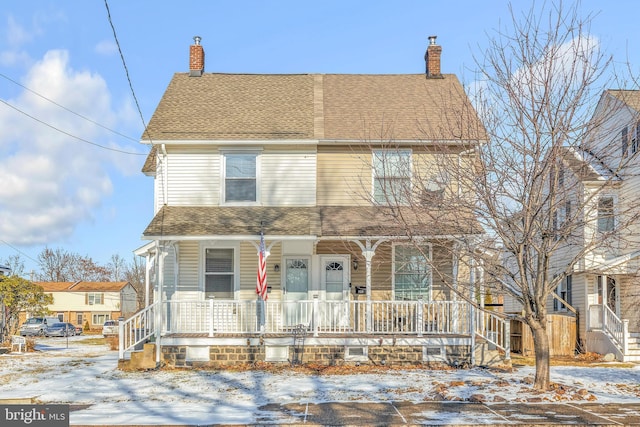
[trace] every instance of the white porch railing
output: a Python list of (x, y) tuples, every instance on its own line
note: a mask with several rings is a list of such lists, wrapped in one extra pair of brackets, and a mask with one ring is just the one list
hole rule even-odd
[(264, 305), (264, 328), (260, 324), (260, 312), (262, 305), (259, 301), (219, 300), (171, 301), (153, 304), (120, 324), (120, 358), (124, 359), (124, 354), (153, 335), (157, 335), (158, 319), (162, 319), (161, 334), (204, 334), (211, 337), (221, 334), (285, 333), (302, 324), (315, 336), (338, 333), (359, 334), (403, 334), (421, 337), (425, 335), (472, 335), (472, 331), (506, 353), (509, 358), (509, 320), (498, 314), (473, 309), (467, 302), (446, 301), (322, 301), (316, 298), (312, 300), (294, 301), (267, 301)]
[(119, 323), (119, 358), (124, 360), (124, 353), (132, 349), (137, 345), (144, 342), (149, 338), (156, 333), (155, 326), (155, 316), (158, 303), (155, 303), (135, 314), (131, 317)]
[[(163, 333), (197, 333), (212, 336), (223, 333), (280, 333), (288, 331), (297, 325), (303, 324), (316, 336), (329, 333), (376, 334), (396, 334), (400, 333), (421, 335), (426, 334), (471, 334), (469, 305), (463, 302), (443, 301), (433, 301), (427, 302), (413, 301), (322, 301), (318, 299), (298, 301), (269, 301), (265, 303), (264, 330), (260, 328), (259, 316), (261, 304), (257, 301), (213, 300), (203, 301), (169, 301), (162, 304)], [(371, 315), (367, 316), (368, 304)]]
[(609, 337), (611, 341), (621, 352), (623, 356), (628, 354), (628, 339), (629, 335), (628, 326), (628, 320), (622, 320), (606, 305), (589, 305), (588, 330), (601, 330)]

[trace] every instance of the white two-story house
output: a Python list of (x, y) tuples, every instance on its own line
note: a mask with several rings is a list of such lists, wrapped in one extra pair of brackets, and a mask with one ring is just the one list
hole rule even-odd
[(589, 124), (588, 136), (580, 147), (565, 148), (560, 166), (558, 184), (567, 188), (567, 193), (554, 219), (561, 233), (563, 218), (571, 216), (574, 224), (585, 224), (575, 229), (569, 236), (557, 236), (567, 241), (565, 251), (558, 251), (552, 268), (561, 269), (571, 260), (578, 256), (580, 260), (555, 291), (557, 297), (549, 301), (548, 312), (573, 312), (577, 314), (578, 332), (580, 350), (604, 354), (613, 353), (619, 360), (640, 362), (640, 279), (638, 275), (640, 248), (640, 91), (622, 90), (607, 90), (601, 97)]
[[(423, 204), (390, 207), (386, 195), (395, 188), (410, 188), (413, 195), (433, 194), (433, 188), (421, 188), (415, 177), (433, 173), (434, 188), (442, 177), (435, 176), (433, 151), (444, 150), (451, 156), (470, 156), (487, 135), (456, 76), (439, 72), (441, 48), (432, 37), (425, 56), (426, 72), (405, 75), (325, 74), (229, 74), (204, 71), (204, 50), (198, 37), (190, 48), (190, 72), (175, 73), (141, 139), (152, 149), (142, 171), (154, 180), (154, 214), (142, 237), (149, 242), (135, 253), (147, 258), (147, 282), (155, 302), (124, 324), (121, 359), (137, 340), (154, 339), (158, 359), (173, 365), (238, 363), (256, 361), (290, 361), (300, 356), (321, 363), (350, 360), (421, 363), (425, 361), (473, 360), (475, 339), (489, 334), (476, 327), (475, 311), (444, 284), (443, 276), (432, 273), (435, 262), (454, 283), (459, 268), (451, 249), (456, 241), (481, 232), (469, 211), (455, 211), (455, 217), (427, 196)], [(264, 240), (266, 301), (256, 294), (261, 235)], [(129, 342), (127, 331), (137, 329), (143, 325), (144, 334)], [(409, 223), (412, 237), (395, 219), (400, 214)], [(504, 344), (502, 330), (498, 347)]]

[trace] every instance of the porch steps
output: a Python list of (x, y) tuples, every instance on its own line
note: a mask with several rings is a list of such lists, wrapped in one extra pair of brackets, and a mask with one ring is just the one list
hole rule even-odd
[(156, 347), (156, 343), (145, 343), (141, 351), (131, 351), (129, 360), (119, 360), (119, 368), (123, 370), (142, 370), (155, 369), (157, 366), (155, 359)]
[(630, 333), (628, 341), (628, 353), (625, 358), (625, 361), (634, 362), (640, 362), (640, 333)]

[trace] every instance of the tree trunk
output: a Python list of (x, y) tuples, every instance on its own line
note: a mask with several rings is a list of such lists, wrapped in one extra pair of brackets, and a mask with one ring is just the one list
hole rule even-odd
[(539, 324), (535, 327), (531, 326), (533, 337), (536, 369), (533, 388), (537, 390), (548, 390), (550, 385), (550, 352), (549, 341), (546, 329), (546, 324)]

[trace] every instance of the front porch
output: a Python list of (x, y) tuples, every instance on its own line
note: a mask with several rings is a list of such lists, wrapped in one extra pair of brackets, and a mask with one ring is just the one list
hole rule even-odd
[(509, 322), (499, 313), (480, 310), (463, 301), (325, 301), (315, 298), (303, 301), (240, 301), (236, 300), (170, 301), (154, 304), (130, 318), (120, 323), (120, 359), (124, 360), (137, 348), (147, 341), (155, 341), (155, 362), (178, 361), (219, 365), (248, 362), (292, 362), (298, 355), (303, 360), (335, 364), (335, 360), (380, 363), (413, 363), (436, 362), (454, 364), (483, 364), (488, 350), (499, 350), (502, 354), (500, 359), (510, 359), (509, 336)]

